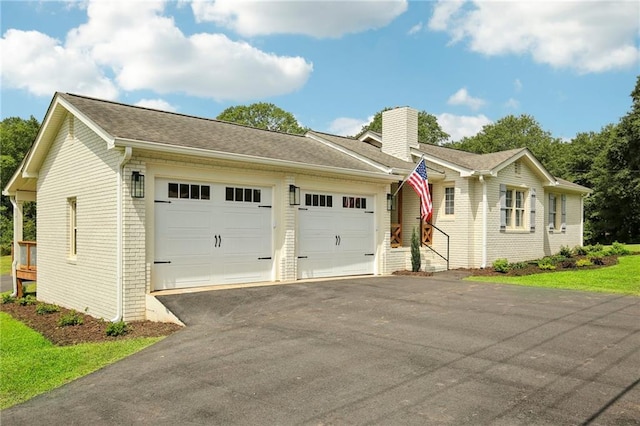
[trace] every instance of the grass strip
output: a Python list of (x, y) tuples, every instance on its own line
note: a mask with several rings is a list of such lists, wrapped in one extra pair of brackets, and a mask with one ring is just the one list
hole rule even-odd
[(620, 257), (617, 265), (602, 268), (534, 274), (523, 276), (471, 276), (465, 280), (481, 282), (490, 282), (539, 287), (579, 290), (595, 292), (628, 294), (640, 296), (640, 278), (638, 272), (640, 268), (640, 255)]
[(52, 344), (41, 335), (4, 312), (0, 312), (0, 409), (6, 408), (58, 387), (73, 380), (90, 373), (132, 354), (162, 339), (160, 338), (137, 338), (104, 343), (94, 343), (60, 347)]

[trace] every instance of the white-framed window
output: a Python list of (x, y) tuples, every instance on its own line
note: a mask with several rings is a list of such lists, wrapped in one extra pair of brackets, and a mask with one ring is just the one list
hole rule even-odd
[(525, 220), (524, 218), (526, 194), (524, 190), (512, 188), (507, 188), (505, 195), (505, 209), (506, 215), (505, 217), (507, 229), (523, 229), (525, 225)]
[(454, 210), (455, 200), (455, 188), (453, 187), (446, 187), (445, 190), (445, 215), (454, 215), (455, 209)]
[(558, 218), (557, 209), (558, 205), (557, 200), (557, 196), (554, 194), (549, 194), (548, 220), (550, 230), (558, 229), (557, 222)]
[(560, 195), (551, 193), (548, 197), (548, 228), (550, 232), (557, 231), (566, 232), (566, 195)]
[(77, 199), (74, 197), (68, 199), (69, 224), (68, 228), (69, 242), (69, 257), (75, 258), (77, 254)]

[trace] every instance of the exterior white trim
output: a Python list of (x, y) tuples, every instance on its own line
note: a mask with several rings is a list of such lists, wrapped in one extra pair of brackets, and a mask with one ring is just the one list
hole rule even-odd
[(116, 322), (121, 320), (123, 316), (123, 295), (124, 291), (123, 268), (124, 259), (123, 252), (123, 193), (122, 189), (123, 181), (123, 170), (126, 163), (132, 158), (132, 147), (125, 147), (123, 156), (118, 165), (116, 176), (117, 193), (116, 220), (117, 224), (116, 259), (116, 290), (117, 294), (116, 311), (116, 316), (110, 322)]
[(307, 164), (286, 160), (272, 159), (250, 155), (222, 152), (198, 148), (169, 145), (146, 141), (133, 140), (121, 138), (115, 138), (115, 147), (120, 147), (129, 146), (133, 148), (159, 152), (176, 154), (206, 158), (235, 161), (255, 164), (259, 164), (298, 169), (317, 172), (328, 172), (341, 175), (372, 178), (390, 182), (394, 182), (398, 180), (398, 175), (391, 175), (391, 170), (387, 173), (369, 172), (322, 165), (317, 165)]
[(385, 173), (392, 173), (393, 169), (385, 166), (372, 160), (360, 155), (341, 146), (333, 143), (329, 141), (322, 138), (316, 134), (311, 132), (307, 132), (304, 136), (312, 139), (324, 144), (340, 152), (350, 156), (371, 166), (379, 169)]

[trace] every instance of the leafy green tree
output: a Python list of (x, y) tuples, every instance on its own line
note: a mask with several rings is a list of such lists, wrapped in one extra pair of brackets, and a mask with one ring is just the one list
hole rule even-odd
[[(40, 125), (32, 115), (28, 120), (17, 117), (6, 118), (0, 122), (0, 185), (3, 189), (13, 175), (36, 138)], [(13, 236), (13, 227), (12, 222), (13, 208), (8, 197), (2, 196), (0, 203), (0, 253), (6, 254), (10, 253)], [(24, 238), (30, 240), (36, 237), (35, 217), (36, 213), (35, 203), (24, 203)]]
[[(424, 111), (420, 111), (418, 114), (418, 141), (422, 143), (439, 144), (445, 141), (449, 138), (449, 134), (443, 131), (437, 121), (436, 117)], [(380, 133), (382, 132), (382, 112), (393, 109), (394, 108), (387, 107), (375, 114), (372, 122), (362, 127), (361, 131), (355, 137), (359, 137), (367, 131), (369, 130)]]
[(542, 164), (554, 175), (562, 174), (564, 170), (563, 160), (568, 149), (567, 145), (558, 138), (554, 138), (551, 133), (543, 129), (537, 121), (530, 115), (523, 114), (519, 116), (509, 115), (483, 127), (477, 135), (470, 137), (465, 137), (459, 141), (447, 145), (450, 147), (480, 154), (491, 153), (506, 150), (527, 147)]
[(640, 80), (639, 76), (631, 96), (633, 101), (631, 111), (622, 118), (617, 126), (607, 126), (601, 133), (602, 147), (597, 147), (601, 150), (594, 159), (591, 169), (587, 176), (594, 190), (592, 196), (588, 198), (585, 208), (589, 225), (590, 236), (593, 242), (610, 243), (614, 241), (629, 242), (640, 241)]
[(216, 119), (235, 123), (257, 128), (286, 133), (297, 134), (303, 134), (308, 130), (300, 125), (293, 114), (282, 109), (271, 103), (260, 102), (246, 106), (242, 105), (227, 108), (215, 118)]

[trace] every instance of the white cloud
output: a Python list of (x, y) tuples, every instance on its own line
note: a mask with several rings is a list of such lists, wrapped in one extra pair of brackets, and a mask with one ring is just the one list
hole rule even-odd
[(513, 98), (509, 98), (505, 103), (504, 106), (509, 109), (518, 109), (520, 105), (519, 101)]
[(522, 90), (523, 86), (521, 81), (519, 80), (521, 79), (515, 79), (514, 84), (514, 89), (516, 92), (520, 92)]
[(354, 136), (358, 134), (362, 129), (362, 127), (368, 124), (373, 120), (373, 116), (369, 116), (367, 120), (363, 120), (359, 119), (343, 117), (338, 118), (332, 121), (329, 126), (328, 132), (338, 135), (345, 136)]
[(142, 99), (134, 104), (134, 105), (142, 107), (160, 110), (164, 111), (175, 112), (177, 111), (177, 107), (173, 106), (168, 102), (162, 99)]
[(582, 73), (600, 72), (637, 66), (640, 60), (640, 50), (637, 45), (637, 39), (640, 28), (640, 3), (632, 1), (600, 1), (534, 2), (513, 1), (509, 2), (484, 2), (475, 0), (463, 6), (458, 2), (440, 1), (436, 6), (428, 27), (433, 30), (449, 32), (452, 44), (466, 39), (471, 50), (487, 55), (528, 54), (537, 62), (547, 64), (557, 68), (572, 68)]
[(489, 118), (482, 114), (474, 116), (464, 116), (444, 113), (436, 116), (438, 123), (444, 131), (450, 135), (449, 141), (457, 141), (465, 137), (475, 136), (482, 128), (484, 126), (493, 123)]
[(70, 31), (63, 43), (38, 32), (8, 31), (2, 41), (3, 57), (9, 52), (16, 52), (8, 68), (5, 60), (2, 72), (3, 82), (11, 87), (24, 88), (37, 95), (51, 95), (54, 90), (67, 90), (104, 98), (115, 98), (118, 91), (150, 90), (157, 93), (181, 93), (220, 100), (242, 101), (289, 93), (299, 89), (305, 84), (314, 66), (300, 57), (286, 57), (264, 52), (244, 42), (235, 42), (222, 34), (200, 33), (186, 37), (171, 18), (164, 15), (164, 2), (90, 1), (87, 7), (88, 22)]
[(52, 96), (55, 91), (72, 92), (114, 100), (118, 95), (118, 90), (91, 58), (84, 55), (80, 51), (63, 48), (58, 41), (40, 32), (9, 29), (0, 41), (0, 50), (4, 59), (2, 63), (2, 84), (7, 87), (11, 87), (26, 90), (35, 96)]
[(477, 110), (483, 106), (487, 103), (482, 99), (473, 97), (469, 94), (466, 88), (461, 88), (454, 94), (448, 99), (447, 103), (451, 105), (463, 105), (467, 106), (473, 110)]
[(415, 34), (419, 32), (423, 29), (423, 24), (424, 23), (420, 22), (419, 23), (411, 27), (409, 31), (408, 32), (409, 35), (411, 35)]
[(408, 4), (407, 0), (343, 1), (328, 0), (302, 1), (217, 0), (213, 1), (201, 0), (194, 0), (191, 6), (197, 22), (212, 22), (230, 29), (244, 36), (276, 34), (301, 34), (321, 38), (337, 38), (348, 33), (356, 33), (385, 26), (407, 10)]

